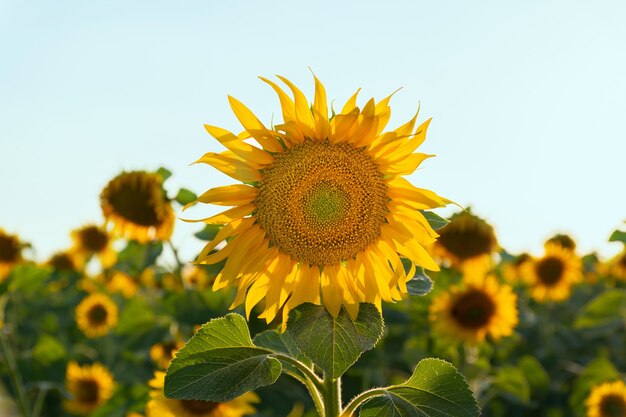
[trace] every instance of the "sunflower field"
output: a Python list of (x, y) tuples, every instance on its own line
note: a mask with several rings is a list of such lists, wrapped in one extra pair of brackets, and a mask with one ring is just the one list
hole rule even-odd
[[(405, 178), (433, 155), (418, 152), (431, 120), (418, 121), (418, 115), (399, 127), (389, 128), (390, 98), (360, 102), (357, 92), (341, 106), (329, 104), (323, 84), (314, 76), (315, 92), (311, 100), (285, 77), (275, 81), (262, 78), (277, 95), (283, 120), (266, 124), (241, 102), (229, 96), (229, 104), (243, 131), (234, 133), (211, 124), (205, 130), (226, 149), (220, 153), (209, 152), (196, 159), (231, 177), (235, 182), (207, 190), (171, 189), (168, 169), (124, 171), (104, 185), (100, 193), (101, 219), (87, 219), (69, 233), (74, 244), (41, 263), (31, 258), (33, 242), (25, 242), (5, 223), (0, 230), (0, 417), (90, 416), (95, 417), (353, 417), (470, 417), (475, 416), (626, 417), (626, 230), (616, 230), (608, 239), (623, 250), (611, 260), (578, 251), (576, 242), (565, 233), (547, 237), (542, 253), (510, 253), (501, 246), (490, 222), (480, 216), (480, 207), (459, 207), (451, 197), (415, 186)], [(177, 222), (197, 222), (195, 237), (205, 248), (192, 259), (181, 258), (172, 234)], [(205, 218), (188, 218), (184, 210), (197, 204), (224, 206), (224, 210)], [(456, 209), (448, 219), (435, 212), (445, 205)]]

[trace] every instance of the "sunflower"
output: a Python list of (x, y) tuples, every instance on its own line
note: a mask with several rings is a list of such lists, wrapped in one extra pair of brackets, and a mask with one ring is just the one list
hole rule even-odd
[(433, 323), (433, 327), (436, 332), (447, 337), (474, 344), (482, 342), (488, 334), (495, 342), (502, 337), (510, 335), (518, 322), (517, 297), (509, 285), (499, 284), (494, 276), (486, 276), (479, 272), (472, 272), (465, 273), (462, 284), (454, 286), (433, 300), (429, 310), (429, 320)]
[(513, 285), (517, 284), (523, 281), (523, 277), (522, 272), (524, 269), (526, 264), (532, 260), (532, 257), (526, 253), (522, 253), (514, 258), (510, 261), (502, 264), (502, 275), (505, 281)]
[(621, 381), (603, 383), (594, 387), (586, 400), (587, 412), (587, 417), (626, 417), (626, 385)]
[(573, 238), (566, 234), (557, 234), (545, 241), (545, 245), (557, 245), (563, 248), (571, 251), (575, 251), (576, 247), (576, 243)]
[(162, 369), (166, 369), (169, 365), (171, 361), (179, 350), (184, 346), (184, 342), (177, 340), (172, 340), (168, 342), (159, 343), (152, 346), (150, 350), (150, 357), (154, 363), (156, 363), (158, 367)]
[(133, 239), (143, 243), (153, 240), (166, 240), (170, 238), (174, 225), (174, 216), (172, 207), (164, 192), (162, 185), (163, 179), (159, 174), (140, 171), (123, 172), (109, 182), (100, 195), (102, 212), (107, 221), (113, 223), (115, 233), (128, 239)]
[(182, 271), (182, 277), (184, 282), (186, 286), (194, 288), (203, 289), (208, 287), (209, 281), (209, 276), (205, 268), (201, 266), (195, 265), (186, 265)]
[(106, 283), (106, 289), (111, 293), (121, 293), (123, 297), (128, 298), (135, 296), (139, 288), (136, 280), (127, 274), (123, 272), (119, 271), (115, 271)]
[(71, 250), (67, 251), (60, 251), (53, 254), (47, 262), (47, 264), (57, 271), (77, 271), (82, 267), (81, 261), (74, 251)]
[(626, 281), (626, 246), (623, 250), (605, 264), (603, 269), (609, 274), (614, 277), (621, 280)]
[(13, 266), (19, 263), (22, 259), (21, 253), (22, 245), (17, 236), (8, 234), (0, 227), (0, 282), (6, 278)]
[(163, 392), (165, 373), (157, 371), (154, 378), (148, 383), (153, 389), (150, 394), (150, 399), (147, 405), (146, 410), (147, 417), (240, 417), (255, 413), (254, 403), (258, 403), (260, 399), (255, 393), (249, 392), (233, 400), (222, 403), (206, 401), (192, 400), (178, 400), (166, 398)]
[(66, 376), (66, 383), (67, 389), (72, 398), (64, 402), (65, 409), (72, 413), (77, 414), (88, 414), (110, 399), (113, 393), (114, 381), (113, 376), (105, 367), (98, 363), (90, 365), (79, 366), (77, 363), (72, 361), (68, 365)]
[(106, 229), (95, 225), (87, 225), (72, 232), (72, 238), (74, 242), (73, 251), (82, 258), (84, 262), (94, 255), (98, 256), (103, 267), (107, 268), (112, 266), (116, 260), (116, 253), (112, 246), (112, 239)]
[(110, 329), (117, 324), (118, 314), (118, 309), (116, 305), (110, 298), (103, 294), (95, 293), (89, 295), (80, 302), (76, 309), (76, 321), (78, 326), (87, 337), (94, 338), (100, 337), (108, 333)]
[[(239, 136), (218, 127), (205, 125), (206, 130), (229, 150), (221, 153), (207, 153), (197, 161), (214, 167), (242, 183), (210, 189), (199, 197), (197, 202), (235, 207), (203, 220), (206, 224), (224, 224), (215, 239), (208, 243), (197, 259), (200, 264), (216, 264), (225, 259), (225, 265), (213, 283), (214, 291), (233, 285), (239, 289), (232, 307), (245, 302), (247, 315), (256, 304), (265, 299), (262, 317), (271, 322), (282, 308), (284, 323), (290, 309), (305, 302), (325, 305), (330, 313), (336, 317), (343, 305), (352, 317), (357, 317), (359, 302), (374, 303), (380, 310), (382, 301), (398, 301), (406, 290), (406, 282), (414, 275), (405, 273), (401, 257), (406, 257), (414, 268), (418, 265), (430, 270), (438, 270), (438, 266), (423, 247), (431, 245), (438, 236), (420, 211), (446, 205), (449, 201), (428, 190), (412, 186), (403, 176), (413, 173), (421, 163), (431, 155), (414, 152), (424, 140), (430, 119), (415, 129), (416, 116), (404, 125), (392, 131), (382, 133), (390, 117), (389, 96), (376, 104), (371, 98), (361, 110), (356, 104), (358, 90), (329, 121), (325, 88), (315, 76), (315, 98), (310, 105), (304, 94), (287, 79), (279, 77), (291, 90), (294, 100), (272, 81), (264, 79), (277, 93), (282, 107), (283, 123), (270, 128), (265, 127), (250, 110), (235, 98), (229, 97), (231, 108), (245, 129)], [(252, 138), (261, 146), (257, 148), (244, 139)], [(225, 239), (227, 244), (217, 251), (211, 252)]]
[(487, 267), (491, 265), (491, 256), (498, 248), (498, 243), (492, 226), (477, 216), (468, 211), (463, 211), (452, 216), (449, 223), (438, 231), (440, 235), (434, 246), (434, 253), (444, 260), (448, 261), (453, 267), (461, 269), (472, 268), (479, 266)]
[(527, 281), (531, 286), (531, 295), (538, 301), (561, 301), (569, 297), (571, 290), (571, 284), (579, 282), (582, 278), (581, 263), (580, 259), (570, 250), (556, 244), (546, 244), (544, 256), (527, 263), (524, 267), (523, 273)]

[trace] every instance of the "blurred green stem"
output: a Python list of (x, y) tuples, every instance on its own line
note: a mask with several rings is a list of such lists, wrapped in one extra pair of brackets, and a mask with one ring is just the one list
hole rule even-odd
[(184, 265), (181, 260), (179, 256), (178, 251), (171, 240), (172, 239), (168, 239), (167, 242), (174, 256), (177, 265), (175, 270), (175, 274), (178, 278), (183, 288), (185, 288), (185, 283), (182, 277), (182, 269)]
[(2, 320), (2, 325), (0, 325), (0, 343), (6, 362), (11, 379), (14, 385), (17, 396), (18, 403), (22, 412), (25, 417), (31, 417), (29, 405), (24, 388), (22, 379), (18, 369), (16, 361), (13, 352), (8, 344), (4, 330), (4, 307), (6, 303), (6, 297), (2, 297), (0, 300), (0, 320)]

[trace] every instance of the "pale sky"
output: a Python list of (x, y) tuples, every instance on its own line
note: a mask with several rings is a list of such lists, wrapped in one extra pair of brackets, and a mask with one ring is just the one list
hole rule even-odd
[[(342, 103), (360, 86), (362, 105), (370, 96), (379, 99), (402, 86), (392, 100), (391, 129), (411, 118), (420, 103), (420, 120), (433, 117), (423, 152), (438, 154), (409, 178), (418, 187), (429, 188), (472, 209), (494, 225), (501, 245), (511, 252), (540, 252), (544, 240), (556, 231), (573, 234), (582, 252), (597, 250), (608, 256), (620, 248), (605, 241), (626, 218), (625, 164), (626, 65), (626, 1), (409, 1), (399, 2), (341, 1), (256, 1), (53, 1), (0, 0), (0, 226), (34, 244), (40, 260), (70, 244), (69, 230), (101, 218), (98, 195), (105, 183), (122, 170), (169, 168), (175, 175), (166, 183), (172, 197), (181, 185), (199, 193), (233, 181), (208, 167), (188, 165), (207, 151), (220, 151), (220, 147), (202, 128), (207, 123), (241, 131), (227, 103), (228, 93), (240, 99), (267, 123), (280, 118), (279, 102), (272, 91), (257, 76), (285, 75), (312, 97), (313, 83), (309, 66), (325, 84), (330, 98)], [(200, 227), (178, 223), (174, 241), (190, 259), (202, 246), (191, 234)], [(188, 215), (202, 218), (217, 211), (205, 205)]]

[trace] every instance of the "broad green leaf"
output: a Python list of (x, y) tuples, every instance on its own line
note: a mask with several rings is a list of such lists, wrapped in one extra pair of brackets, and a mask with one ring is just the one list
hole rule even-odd
[(162, 179), (164, 183), (168, 178), (169, 178), (172, 176), (172, 172), (169, 170), (163, 167), (160, 167), (156, 172)]
[(432, 228), (436, 230), (440, 229), (447, 225), (450, 221), (446, 219), (445, 219), (433, 212), (432, 211), (420, 210), (420, 211), (424, 216), (427, 220)]
[(528, 403), (530, 399), (530, 389), (529, 384), (522, 370), (516, 367), (508, 365), (501, 368), (498, 371), (495, 378), (494, 385), (497, 388), (499, 392), (524, 404)]
[(384, 396), (374, 398), (366, 402), (361, 408), (360, 417), (476, 417), (480, 415), (480, 410), (464, 377), (449, 363), (440, 359), (428, 358), (419, 362), (412, 376), (405, 383), (386, 388)]
[(615, 230), (612, 234), (609, 239), (609, 243), (610, 242), (618, 241), (623, 243), (626, 244), (626, 232), (618, 230)]
[(155, 243), (141, 244), (135, 241), (129, 241), (126, 247), (119, 253), (117, 261), (116, 268), (125, 272), (133, 276), (137, 276), (147, 267), (155, 264), (156, 260), (162, 252), (163, 246), (161, 242)]
[(411, 280), (407, 282), (407, 290), (409, 295), (417, 295), (422, 296), (426, 295), (431, 291), (433, 287), (433, 283), (422, 267), (417, 267), (416, 274)]
[(209, 241), (213, 240), (219, 231), (223, 226), (224, 225), (205, 225), (205, 227), (200, 231), (194, 234), (195, 237), (201, 240), (208, 241)]
[(279, 360), (270, 357), (273, 351), (253, 345), (245, 319), (238, 314), (232, 313), (220, 318), (214, 319), (202, 326), (183, 348), (177, 354), (167, 371), (164, 390), (169, 398), (223, 402), (229, 401), (251, 390), (274, 383), (283, 369)]
[[(277, 330), (266, 330), (256, 335), (253, 340), (255, 345), (269, 349), (275, 352), (283, 353), (296, 359), (310, 367), (312, 362), (301, 354), (294, 340), (288, 332), (284, 332), (282, 333)], [(293, 372), (299, 372), (294, 366), (287, 363), (283, 363), (283, 367)]]
[(10, 278), (5, 282), (8, 282), (8, 287), (9, 291), (14, 292), (33, 293), (41, 289), (43, 284), (50, 276), (50, 270), (47, 268), (43, 268), (39, 267), (34, 264), (25, 264), (23, 265), (18, 265), (13, 268), (10, 274)]
[(373, 348), (382, 335), (383, 325), (382, 317), (374, 305), (370, 304), (360, 304), (359, 312), (356, 321), (352, 320), (346, 311), (342, 308), (335, 319), (324, 306), (307, 303), (299, 306), (290, 312), (287, 324), (287, 331), (293, 338), (300, 351), (317, 365), (327, 374), (334, 378), (341, 376), (351, 365), (355, 363), (362, 353)]
[(548, 388), (550, 379), (548, 374), (539, 361), (534, 356), (526, 355), (519, 359), (518, 364), (520, 370), (522, 371), (528, 382), (532, 391), (539, 394), (544, 393)]
[(115, 328), (115, 332), (119, 335), (126, 336), (138, 336), (150, 330), (155, 322), (155, 316), (152, 309), (144, 299), (140, 298), (134, 298), (127, 303), (121, 311), (118, 324)]
[(63, 344), (58, 339), (53, 336), (45, 334), (40, 335), (36, 344), (33, 349), (33, 358), (40, 363), (45, 366), (62, 359), (66, 356), (67, 352)]
[(197, 195), (191, 191), (185, 188), (181, 188), (178, 192), (175, 198), (176, 201), (183, 206), (190, 203), (197, 200)]
[(583, 372), (574, 383), (572, 389), (569, 399), (569, 403), (572, 410), (579, 416), (585, 415), (585, 409), (584, 402), (593, 387), (596, 385), (619, 378), (619, 374), (613, 364), (607, 358), (599, 357), (589, 363)]
[(622, 290), (611, 290), (603, 293), (585, 305), (574, 323), (574, 327), (578, 329), (602, 328), (609, 330), (614, 330), (624, 325), (626, 317), (626, 291)]

